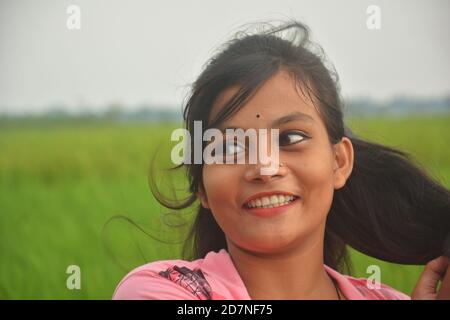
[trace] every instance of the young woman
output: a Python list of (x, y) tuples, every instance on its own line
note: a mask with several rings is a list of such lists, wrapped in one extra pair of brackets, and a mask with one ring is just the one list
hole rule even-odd
[[(403, 264), (428, 264), (414, 292), (413, 298), (436, 299), (436, 286), (448, 267), (448, 258), (439, 256), (447, 254), (450, 225), (450, 192), (415, 166), (406, 153), (358, 138), (345, 127), (337, 76), (332, 67), (327, 67), (321, 48), (310, 41), (308, 27), (296, 21), (253, 34), (241, 33), (212, 58), (194, 84), (184, 111), (185, 126), (194, 137), (194, 121), (201, 121), (204, 129), (217, 128), (225, 132), (225, 128), (259, 129), (277, 129), (279, 133), (278, 145), (279, 159), (276, 170), (270, 174), (262, 174), (263, 163), (227, 164), (185, 164), (189, 179), (191, 196), (185, 203), (175, 205), (163, 199), (154, 186), (155, 196), (168, 208), (183, 209), (198, 203), (198, 211), (185, 248), (186, 260), (168, 260), (149, 263), (130, 272), (119, 284), (114, 294), (114, 299), (410, 299), (406, 295), (382, 284), (372, 287), (365, 280), (341, 274), (347, 262), (347, 245), (376, 258)], [(223, 142), (224, 156), (240, 157), (249, 149), (224, 133)], [(292, 38), (286, 39), (285, 32), (291, 32)], [(195, 148), (192, 138), (191, 151)]]

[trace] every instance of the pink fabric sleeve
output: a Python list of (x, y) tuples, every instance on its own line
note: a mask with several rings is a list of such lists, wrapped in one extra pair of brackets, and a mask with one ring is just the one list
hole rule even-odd
[(411, 300), (411, 297), (404, 293), (394, 289), (386, 285), (382, 284), (381, 285), (381, 289), (383, 296), (390, 300)]
[(379, 288), (369, 289), (367, 286), (367, 279), (363, 278), (359, 278), (347, 277), (350, 282), (362, 295), (364, 299), (371, 300), (412, 300), (409, 296), (387, 285), (381, 283)]
[(113, 300), (198, 300), (196, 296), (192, 294), (186, 289), (169, 280), (158, 275), (153, 272), (146, 270), (142, 270), (140, 271), (132, 272), (121, 281), (117, 287), (113, 295)]

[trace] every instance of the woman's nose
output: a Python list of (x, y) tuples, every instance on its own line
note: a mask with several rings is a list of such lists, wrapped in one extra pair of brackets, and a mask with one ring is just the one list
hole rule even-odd
[(264, 165), (260, 163), (256, 164), (248, 164), (244, 176), (246, 181), (251, 182), (266, 182), (283, 177), (287, 174), (288, 170), (287, 166), (280, 163), (274, 163), (270, 163), (272, 164)]

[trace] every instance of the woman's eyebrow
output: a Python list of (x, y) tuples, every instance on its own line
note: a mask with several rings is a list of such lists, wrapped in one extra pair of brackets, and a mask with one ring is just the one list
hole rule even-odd
[(298, 111), (293, 113), (292, 113), (277, 119), (272, 122), (272, 127), (277, 127), (283, 124), (294, 121), (300, 121), (312, 123), (314, 122), (314, 119), (309, 115)]
[[(280, 125), (288, 123), (294, 121), (301, 121), (309, 123), (313, 123), (315, 122), (313, 118), (309, 115), (298, 111), (281, 117), (277, 119), (272, 122), (272, 127), (279, 127)], [(223, 133), (227, 129), (244, 129), (239, 127), (233, 126), (229, 126), (223, 127), (219, 126), (219, 131), (220, 129)]]

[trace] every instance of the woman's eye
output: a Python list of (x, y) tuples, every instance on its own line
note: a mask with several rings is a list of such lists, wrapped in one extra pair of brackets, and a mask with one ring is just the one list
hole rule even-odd
[(298, 143), (310, 137), (306, 135), (306, 134), (300, 131), (290, 131), (280, 134), (279, 139), (279, 146), (286, 146)]
[(245, 146), (233, 140), (226, 140), (222, 142), (222, 143), (212, 150), (212, 156), (220, 155), (221, 156), (226, 157), (231, 156), (235, 156), (243, 152), (245, 152)]
[(225, 141), (224, 146), (225, 155), (233, 155), (238, 154), (245, 151), (245, 147), (235, 141)]

